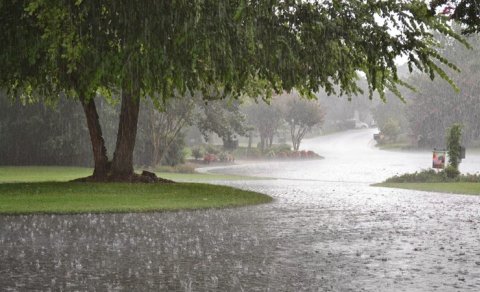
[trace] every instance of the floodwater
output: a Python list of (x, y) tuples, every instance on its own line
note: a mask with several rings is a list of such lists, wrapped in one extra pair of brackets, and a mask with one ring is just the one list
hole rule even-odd
[[(280, 179), (236, 182), (217, 182), (242, 188), (264, 192), (276, 198), (272, 204), (232, 209), (166, 213), (56, 216), (0, 216), (0, 288), (7, 291), (41, 290), (158, 291), (480, 291), (480, 197), (370, 187), (369, 183), (378, 182), (394, 174), (428, 168), (431, 162), (431, 152), (400, 152), (380, 151), (372, 146), (372, 130), (359, 130), (306, 140), (304, 146), (325, 156), (324, 160), (251, 164), (211, 169), (215, 171), (273, 177)], [(462, 170), (473, 172), (480, 166), (478, 157), (467, 153), (467, 158), (462, 164)]]

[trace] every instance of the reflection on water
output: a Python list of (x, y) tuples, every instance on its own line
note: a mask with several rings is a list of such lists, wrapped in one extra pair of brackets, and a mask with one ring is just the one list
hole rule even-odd
[[(7, 291), (41, 290), (138, 291), (154, 290), (167, 291), (433, 291), (480, 291), (480, 197), (429, 193), (368, 187), (368, 182), (386, 175), (382, 169), (375, 171), (382, 158), (376, 156), (385, 155), (396, 169), (415, 168), (423, 161), (411, 166), (404, 161), (417, 161), (403, 153), (390, 155), (360, 143), (354, 147), (348, 141), (364, 139), (360, 131), (328, 138), (330, 142), (321, 139), (308, 141), (309, 147), (325, 155), (327, 159), (311, 162), (277, 163), (279, 170), (265, 164), (237, 167), (227, 171), (258, 173), (270, 176), (279, 174), (288, 179), (240, 182), (216, 182), (271, 194), (275, 199), (274, 203), (259, 206), (233, 209), (167, 213), (55, 216), (0, 216), (0, 287)], [(338, 168), (328, 158), (343, 151), (341, 145), (355, 153), (347, 154), (337, 159)], [(370, 170), (371, 174), (362, 174), (356, 162)], [(339, 167), (352, 162), (349, 168)], [(339, 151), (327, 150), (334, 146)]]

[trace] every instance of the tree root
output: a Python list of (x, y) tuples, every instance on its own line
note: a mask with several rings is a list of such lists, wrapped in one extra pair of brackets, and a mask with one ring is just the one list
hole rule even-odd
[(144, 171), (140, 174), (134, 174), (126, 176), (109, 175), (105, 177), (99, 177), (91, 176), (75, 179), (70, 182), (99, 182), (108, 183), (112, 182), (129, 183), (175, 183), (174, 181), (158, 177), (154, 172)]

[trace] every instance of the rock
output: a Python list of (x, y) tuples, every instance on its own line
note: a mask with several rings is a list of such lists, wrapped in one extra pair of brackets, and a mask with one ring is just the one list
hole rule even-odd
[(158, 180), (158, 178), (156, 174), (155, 173), (144, 170), (143, 171), (141, 174), (142, 177), (147, 178), (152, 181), (149, 182), (157, 182)]
[(174, 183), (174, 181), (157, 177), (158, 176), (154, 173), (149, 171), (143, 170), (139, 178), (140, 182), (149, 183)]

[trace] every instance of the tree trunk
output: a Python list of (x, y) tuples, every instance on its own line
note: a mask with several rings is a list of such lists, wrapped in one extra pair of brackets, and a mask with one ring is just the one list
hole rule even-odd
[(248, 143), (248, 149), (250, 152), (252, 145), (253, 133), (251, 131), (249, 132)]
[(136, 91), (122, 90), (122, 100), (117, 139), (111, 170), (111, 176), (116, 180), (128, 180), (134, 175), (133, 162), (133, 153), (135, 144), (140, 101), (139, 97)]
[(94, 159), (94, 169), (93, 176), (94, 180), (105, 180), (107, 177), (109, 169), (108, 164), (108, 160), (107, 151), (105, 146), (105, 142), (103, 138), (101, 127), (98, 114), (95, 103), (93, 98), (87, 101), (83, 98), (80, 98), (81, 102), (86, 118), (90, 136), (90, 140), (91, 140)]
[(268, 148), (271, 149), (273, 144), (274, 134), (269, 134), (268, 141)]
[(262, 153), (265, 151), (265, 136), (262, 134), (260, 134), (260, 146)]
[(296, 127), (295, 124), (291, 124), (290, 126), (290, 130), (292, 143), (293, 149), (294, 151), (298, 151), (297, 139), (296, 138), (295, 131)]

